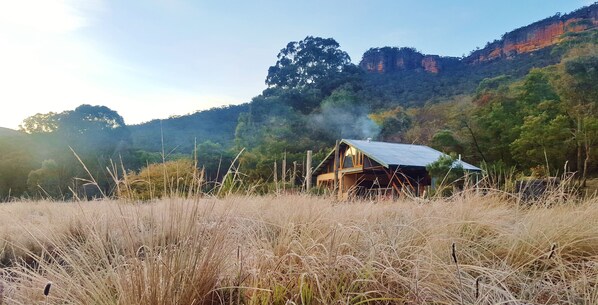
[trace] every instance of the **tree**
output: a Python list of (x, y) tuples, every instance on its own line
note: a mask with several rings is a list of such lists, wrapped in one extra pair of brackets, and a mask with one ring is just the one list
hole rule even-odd
[(20, 126), (20, 130), (30, 134), (37, 133), (41, 133), (60, 132), (74, 134), (82, 134), (89, 131), (106, 130), (115, 130), (119, 128), (126, 127), (124, 120), (118, 113), (104, 106), (95, 106), (84, 104), (78, 107), (74, 110), (70, 110), (59, 113), (51, 112), (43, 114), (39, 113), (30, 117), (26, 118)]
[(401, 107), (398, 106), (392, 109), (380, 112), (370, 114), (369, 116), (380, 128), (379, 139), (385, 141), (391, 141), (400, 142), (405, 139), (404, 132), (408, 130), (412, 123), (411, 118), (405, 113)]
[(431, 177), (436, 181), (436, 186), (441, 188), (438, 192), (445, 195), (450, 195), (450, 189), (447, 188), (448, 185), (453, 185), (464, 177), (465, 172), (461, 163), (457, 161), (455, 157), (447, 155), (441, 155), (438, 160), (426, 166), (426, 169)]
[(559, 92), (566, 104), (571, 117), (574, 121), (573, 136), (576, 142), (577, 152), (576, 164), (578, 172), (581, 172), (582, 185), (585, 185), (589, 162), (590, 164), (591, 154), (598, 141), (595, 139), (596, 131), (595, 119), (598, 115), (598, 89), (596, 85), (598, 82), (598, 51), (594, 46), (588, 50), (581, 50), (587, 53), (566, 59), (560, 64), (559, 79), (555, 82)]
[(546, 169), (555, 172), (561, 169), (567, 160), (568, 154), (571, 150), (571, 122), (570, 118), (564, 115), (559, 115), (554, 118), (545, 113), (526, 117), (523, 124), (520, 128), (520, 135), (510, 146), (514, 157), (520, 166), (529, 168), (546, 165), (550, 167)]
[(84, 104), (78, 107), (73, 111), (66, 111), (61, 114), (59, 127), (61, 131), (83, 134), (88, 132), (109, 131), (114, 131), (126, 127), (124, 120), (117, 112), (105, 106), (95, 106)]
[(226, 173), (226, 168), (232, 162), (233, 156), (223, 148), (221, 144), (212, 142), (208, 140), (197, 145), (196, 152), (198, 167), (205, 169), (206, 180), (213, 181), (220, 179), (220, 177)]
[(49, 197), (55, 199), (64, 197), (66, 188), (62, 180), (60, 168), (54, 160), (50, 159), (42, 162), (41, 168), (30, 172), (28, 176), (27, 183), (29, 190), (32, 194), (39, 194), (43, 198)]
[(268, 74), (266, 80), (266, 84), (270, 87), (295, 88), (302, 88), (314, 85), (319, 85), (323, 80), (332, 79), (351, 65), (349, 54), (339, 49), (339, 44), (332, 38), (324, 38), (308, 36), (304, 40), (297, 42), (295, 41), (288, 43), (286, 47), (279, 52), (276, 64), (268, 69)]
[(29, 117), (24, 120), (19, 126), (19, 130), (23, 131), (30, 134), (37, 133), (48, 133), (56, 131), (59, 127), (59, 121), (60, 115), (54, 112), (50, 112), (45, 114), (39, 113)]
[(445, 129), (437, 132), (433, 137), (431, 141), (431, 147), (439, 150), (445, 152), (457, 153), (462, 154), (463, 152), (463, 147), (461, 143), (456, 138), (453, 132), (449, 130)]
[(30, 141), (27, 137), (21, 136), (9, 137), (0, 137), (0, 202), (11, 197), (20, 197), (24, 195), (27, 190), (27, 179), (29, 172), (38, 166), (32, 155), (38, 148), (34, 141)]
[[(115, 111), (103, 106), (82, 105), (73, 110), (69, 110), (58, 113), (37, 114), (24, 120), (21, 129), (29, 134), (39, 148), (34, 153), (39, 161), (53, 159), (61, 168), (61, 177), (58, 192), (63, 193), (70, 179), (76, 177), (89, 179), (87, 171), (83, 170), (81, 163), (84, 163), (88, 170), (103, 190), (108, 192), (113, 184), (113, 180), (107, 170), (110, 165), (110, 159), (118, 163), (119, 159), (130, 160), (132, 157), (130, 133), (122, 117)], [(42, 167), (40, 174), (50, 171)], [(55, 190), (47, 190), (51, 196)], [(76, 152), (77, 157), (72, 153), (71, 148)], [(37, 173), (32, 176), (35, 182)], [(49, 183), (49, 189), (53, 185)]]
[(537, 166), (548, 166), (548, 170), (558, 171), (566, 163), (571, 151), (571, 121), (559, 96), (550, 80), (555, 74), (554, 68), (532, 69), (522, 82), (513, 88), (517, 102), (516, 114), (517, 122), (513, 127), (517, 132), (517, 137), (510, 145), (510, 149), (520, 168), (525, 169)]
[(490, 162), (501, 160), (508, 164), (516, 164), (511, 144), (519, 138), (526, 117), (530, 116), (534, 117), (543, 113), (547, 117), (544, 121), (554, 119), (559, 113), (558, 103), (559, 99), (550, 83), (548, 72), (540, 69), (533, 69), (523, 80), (507, 88), (500, 85), (493, 91), (487, 88), (483, 94), (479, 94), (475, 102), (479, 107), (474, 110), (473, 116), (475, 125), (480, 129), (476, 136), (479, 146), (480, 154), (483, 153), (485, 161)]

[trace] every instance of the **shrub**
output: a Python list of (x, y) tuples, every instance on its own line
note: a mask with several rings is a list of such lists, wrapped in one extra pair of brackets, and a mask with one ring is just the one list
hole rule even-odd
[(119, 186), (118, 193), (119, 197), (123, 198), (145, 200), (154, 199), (176, 195), (186, 195), (196, 193), (201, 185), (201, 175), (191, 160), (186, 159), (177, 160), (151, 164), (141, 169), (138, 173), (132, 172), (127, 173)]

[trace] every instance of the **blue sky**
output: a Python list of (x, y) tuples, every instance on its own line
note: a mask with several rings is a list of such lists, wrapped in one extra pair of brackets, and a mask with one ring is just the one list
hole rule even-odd
[(499, 37), (504, 33), (559, 12), (566, 13), (593, 2), (593, 0), (520, 0), (482, 1), (464, 0), (442, 1), (377, 0), (369, 1), (341, 0), (265, 1), (94, 0), (16, 0), (0, 2), (0, 99), (4, 107), (0, 114), (0, 127), (16, 128), (23, 119), (36, 113), (57, 112), (72, 109), (81, 104), (105, 105), (119, 112), (129, 124), (188, 113), (221, 105), (247, 102), (265, 88), (264, 81), (269, 66), (275, 64), (277, 52), (290, 41), (300, 40), (309, 35), (335, 38), (356, 64), (369, 47), (408, 46), (429, 54), (460, 56)]

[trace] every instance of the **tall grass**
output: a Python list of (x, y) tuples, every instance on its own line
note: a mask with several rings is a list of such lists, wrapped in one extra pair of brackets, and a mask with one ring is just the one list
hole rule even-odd
[(142, 204), (107, 201), (78, 203), (40, 202), (12, 203), (0, 205), (0, 282), (4, 288), (4, 304), (44, 304), (43, 287), (49, 282), (53, 283), (47, 304), (462, 304), (598, 304), (598, 201), (594, 199), (568, 204), (521, 206), (500, 196), (468, 193), (446, 199), (376, 203), (372, 202), (335, 203), (325, 198), (302, 196), (204, 198), (195, 200), (174, 198)]

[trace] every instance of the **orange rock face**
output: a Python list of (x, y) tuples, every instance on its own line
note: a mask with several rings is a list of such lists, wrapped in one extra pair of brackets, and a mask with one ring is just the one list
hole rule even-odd
[(433, 55), (425, 55), (412, 48), (396, 48), (392, 47), (372, 48), (365, 53), (360, 64), (361, 68), (369, 72), (378, 73), (389, 73), (403, 71), (424, 71), (430, 73), (439, 73), (464, 64), (474, 64), (487, 62), (498, 59), (509, 59), (520, 54), (530, 53), (559, 43), (567, 33), (577, 33), (598, 28), (598, 2), (589, 6), (581, 8), (571, 13), (564, 15), (558, 14), (507, 33), (500, 39), (488, 44), (485, 48), (476, 50), (465, 58), (449, 57), (444, 57)]
[(438, 73), (439, 71), (439, 65), (436, 59), (432, 56), (427, 56), (423, 58), (421, 63), (424, 70), (431, 73)]
[(561, 17), (555, 16), (519, 29), (504, 35), (500, 41), (496, 41), (483, 49), (473, 52), (467, 62), (479, 63), (493, 60), (499, 58), (510, 58), (518, 54), (522, 54), (531, 52), (557, 44), (561, 41), (564, 34), (571, 33), (577, 33), (598, 27), (598, 5), (594, 4), (584, 10), (580, 10), (568, 15)]
[(435, 55), (425, 55), (411, 48), (395, 48), (385, 47), (383, 48), (372, 48), (365, 53), (360, 64), (361, 68), (369, 72), (376, 73), (389, 73), (403, 71), (424, 71), (430, 73), (440, 73), (444, 67), (452, 65), (458, 62), (458, 58), (442, 57)]

